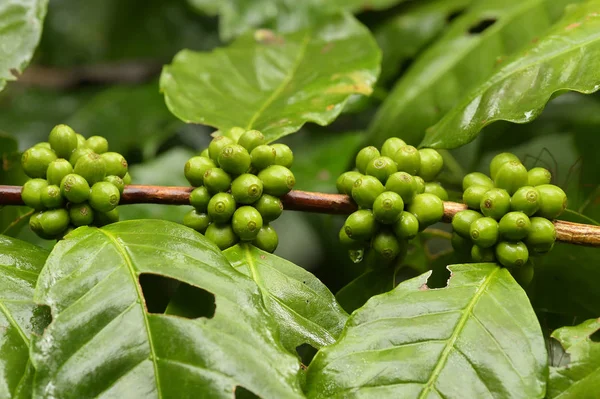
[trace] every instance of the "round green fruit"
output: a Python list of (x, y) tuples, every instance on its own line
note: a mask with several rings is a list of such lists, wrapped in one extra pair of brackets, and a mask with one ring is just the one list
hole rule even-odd
[(31, 147), (22, 154), (21, 163), (23, 170), (28, 177), (33, 178), (46, 178), (47, 174), (47, 170), (50, 164), (57, 159), (55, 152), (49, 149), (42, 147)]
[(74, 169), (74, 173), (79, 175), (86, 179), (89, 184), (92, 185), (98, 182), (102, 182), (106, 175), (106, 165), (104, 159), (99, 155), (95, 153), (92, 153), (81, 156), (75, 165)]
[(218, 159), (218, 162), (221, 168), (232, 175), (240, 175), (248, 172), (251, 162), (250, 155), (246, 149), (240, 145), (236, 144), (231, 144), (226, 146), (222, 149)]
[(532, 216), (539, 210), (540, 204), (540, 193), (535, 187), (531, 186), (525, 186), (520, 188), (512, 195), (511, 200), (511, 211), (517, 211), (522, 212), (528, 216)]
[(544, 184), (535, 187), (540, 194), (540, 205), (539, 209), (536, 213), (536, 216), (544, 217), (551, 220), (555, 219), (563, 213), (567, 205), (567, 197), (564, 191), (560, 187), (549, 184)]
[(78, 145), (78, 141), (77, 136), (73, 129), (66, 125), (61, 124), (54, 127), (49, 134), (48, 142), (58, 157), (68, 159), (71, 155)]
[(193, 209), (184, 215), (183, 222), (184, 225), (197, 231), (203, 235), (211, 222), (210, 216), (204, 213), (200, 213), (195, 209)]
[(412, 202), (413, 198), (417, 193), (417, 183), (413, 176), (405, 172), (396, 172), (389, 177), (385, 185), (385, 189), (396, 193), (400, 195), (405, 203), (408, 204)]
[(94, 154), (94, 152), (92, 149), (85, 147), (79, 147), (74, 151), (68, 159), (69, 159), (69, 163), (73, 166), (75, 166), (77, 162), (82, 156), (90, 154)]
[(341, 174), (336, 181), (336, 186), (338, 193), (342, 194), (351, 195), (353, 186), (356, 181), (363, 176), (361, 173), (354, 171), (349, 171)]
[(447, 201), (449, 197), (447, 191), (442, 187), (440, 183), (436, 182), (426, 182), (425, 185), (424, 193), (429, 193), (435, 195), (443, 201)]
[(379, 180), (384, 184), (385, 184), (389, 176), (397, 172), (396, 163), (389, 157), (382, 156), (373, 159), (367, 164), (366, 173), (368, 175), (375, 177)]
[(511, 161), (505, 163), (497, 172), (494, 181), (497, 188), (505, 189), (511, 196), (513, 194), (520, 188), (528, 185), (528, 176), (527, 169), (519, 162), (515, 161)]
[(199, 156), (206, 158), (209, 158), (210, 159), (208, 148), (206, 148), (200, 152)]
[(69, 216), (72, 224), (77, 227), (82, 226), (91, 225), (94, 221), (94, 211), (91, 206), (87, 203), (83, 203), (79, 204), (71, 204), (69, 208)]
[(32, 231), (36, 234), (42, 238), (47, 239), (51, 239), (52, 237), (45, 235), (42, 228), (41, 219), (43, 212), (37, 212), (30, 217), (29, 222), (29, 226)]
[(196, 187), (201, 187), (204, 183), (204, 175), (209, 169), (216, 168), (216, 164), (210, 159), (205, 157), (199, 156), (194, 156), (187, 161), (184, 167), (184, 174), (191, 186)]
[(210, 157), (218, 166), (218, 159), (220, 155), (222, 150), (227, 146), (231, 144), (235, 144), (233, 140), (228, 137), (224, 136), (218, 136), (213, 138), (210, 143), (208, 148)]
[(452, 220), (452, 227), (454, 232), (462, 237), (466, 238), (470, 238), (470, 227), (473, 222), (479, 218), (484, 217), (479, 212), (472, 210), (464, 210), (455, 214)]
[(118, 176), (112, 175), (110, 175), (105, 177), (104, 181), (112, 184), (118, 189), (120, 194), (123, 194), (125, 184), (124, 183), (122, 178)]
[(364, 248), (366, 242), (361, 240), (355, 240), (351, 238), (347, 235), (344, 227), (342, 227), (339, 231), (338, 237), (341, 245), (348, 249), (357, 249)]
[(208, 204), (207, 212), (211, 219), (212, 220), (217, 223), (226, 223), (230, 220), (236, 209), (236, 203), (232, 195), (227, 193), (216, 193), (210, 200)]
[(495, 188), (494, 183), (491, 178), (484, 174), (479, 172), (473, 172), (468, 174), (463, 178), (462, 185), (463, 191), (466, 191), (469, 187), (474, 186), (481, 186), (489, 188)]
[(506, 239), (513, 241), (518, 241), (524, 239), (528, 234), (531, 224), (529, 217), (522, 212), (509, 212), (500, 219), (499, 226), (499, 235)]
[(419, 149), (420, 158), (421, 162), (420, 164), (419, 175), (427, 182), (434, 180), (436, 176), (440, 173), (444, 165), (443, 158), (439, 152), (434, 149), (429, 148)]
[(484, 248), (477, 245), (473, 245), (471, 249), (471, 258), (473, 262), (481, 263), (492, 262), (496, 262), (495, 248), (493, 247)]
[(95, 226), (100, 227), (115, 223), (119, 221), (119, 212), (118, 207), (108, 212), (103, 212), (95, 211), (94, 214), (94, 222), (93, 222)]
[(238, 237), (233, 230), (232, 226), (228, 223), (224, 224), (211, 223), (206, 230), (204, 234), (206, 238), (212, 242), (217, 245), (220, 250), (224, 250), (235, 245), (239, 241)]
[(279, 165), (273, 165), (260, 171), (257, 177), (263, 182), (263, 192), (270, 195), (280, 197), (286, 194), (292, 190), (295, 184), (295, 178), (292, 172), (286, 167)]
[(373, 204), (373, 213), (376, 220), (385, 224), (394, 224), (403, 212), (404, 207), (404, 203), (400, 195), (391, 191), (386, 191), (377, 196)]
[(417, 194), (421, 194), (425, 192), (425, 184), (426, 184), (423, 178), (419, 176), (414, 176), (415, 183), (416, 187), (416, 192)]
[(249, 152), (258, 146), (265, 144), (266, 141), (264, 135), (260, 131), (256, 130), (248, 130), (241, 135), (238, 140), (238, 144), (242, 146)]
[(283, 211), (283, 205), (280, 199), (276, 197), (266, 194), (264, 194), (252, 205), (257, 209), (261, 215), (265, 224), (275, 220), (280, 217)]
[(49, 143), (47, 142), (40, 142), (31, 147), (40, 147), (48, 149), (52, 149)]
[(272, 146), (266, 145), (259, 145), (252, 150), (250, 154), (251, 158), (251, 166), (258, 171), (260, 171), (270, 166), (275, 164), (276, 158), (276, 150)]
[(400, 239), (408, 240), (412, 239), (416, 237), (419, 231), (419, 222), (417, 218), (412, 213), (404, 211), (401, 214), (398, 220), (394, 223), (393, 228), (395, 235)]
[(60, 158), (55, 160), (48, 165), (47, 172), (47, 179), (49, 184), (54, 185), (60, 185), (60, 183), (65, 176), (73, 172), (73, 168), (71, 164), (65, 159)]
[(391, 261), (400, 255), (402, 249), (402, 245), (393, 233), (387, 230), (382, 230), (375, 235), (373, 239), (371, 244), (374, 251), (387, 261)]
[(263, 190), (263, 185), (261, 180), (257, 176), (250, 174), (243, 174), (234, 179), (231, 185), (231, 192), (237, 204), (251, 204), (257, 201), (262, 196)]
[(91, 149), (96, 153), (99, 154), (103, 154), (107, 152), (109, 147), (109, 143), (108, 143), (107, 139), (101, 136), (91, 136), (86, 140), (85, 145), (87, 147)]
[(56, 185), (48, 185), (42, 189), (40, 193), (40, 199), (43, 206), (48, 209), (53, 209), (58, 208), (62, 206), (64, 202), (61, 193), (60, 187)]
[(391, 159), (398, 150), (406, 145), (405, 141), (399, 138), (395, 137), (391, 137), (386, 140), (383, 144), (381, 148), (381, 156), (385, 156)]
[(414, 176), (418, 174), (420, 170), (421, 162), (420, 152), (413, 146), (407, 145), (398, 150), (394, 155), (392, 159), (396, 162), (398, 171), (403, 171), (408, 173)]
[(276, 154), (275, 164), (283, 166), (289, 168), (292, 166), (294, 158), (293, 153), (289, 146), (282, 144), (277, 143), (270, 146), (275, 150)]
[(408, 207), (408, 211), (414, 215), (418, 219), (421, 230), (433, 224), (441, 221), (444, 214), (444, 208), (443, 201), (438, 197), (432, 194), (426, 193), (416, 195), (411, 203)]
[(76, 134), (77, 140), (77, 148), (81, 148), (81, 147), (85, 146), (86, 142), (86, 140), (84, 136), (80, 134)]
[(87, 201), (90, 195), (90, 188), (89, 184), (86, 179), (81, 176), (77, 174), (69, 174), (63, 178), (60, 185), (61, 191), (62, 196), (72, 203), (81, 203)]
[(365, 174), (369, 162), (373, 159), (381, 156), (380, 152), (376, 147), (372, 146), (368, 146), (360, 150), (356, 157), (355, 162), (357, 168), (360, 173)]
[(24, 183), (21, 193), (21, 197), (26, 206), (30, 207), (37, 211), (44, 209), (41, 199), (41, 194), (44, 189), (48, 186), (48, 182), (44, 179), (34, 178), (36, 179), (31, 179)]
[(131, 185), (132, 179), (129, 173), (126, 173), (126, 174), (123, 178), (124, 185), (129, 185), (130, 183)]
[(469, 187), (464, 191), (463, 196), (463, 202), (471, 209), (480, 210), (480, 204), (482, 199), (487, 192), (490, 188), (486, 186), (473, 185)]
[(532, 253), (539, 254), (547, 253), (552, 249), (556, 239), (556, 232), (554, 224), (546, 218), (540, 217), (534, 217), (530, 219), (531, 225), (527, 236), (524, 241), (527, 246)]
[(358, 240), (369, 240), (375, 233), (377, 228), (377, 224), (374, 216), (371, 210), (364, 209), (356, 211), (350, 215), (346, 220), (344, 227), (346, 233), (351, 239)]
[(515, 154), (504, 152), (506, 153), (501, 153), (497, 155), (491, 160), (490, 165), (490, 177), (495, 181), (496, 174), (503, 165), (508, 162), (520, 162), (519, 158)]
[(506, 267), (518, 267), (522, 266), (526, 264), (529, 258), (529, 253), (526, 245), (522, 242), (507, 242), (503, 241), (498, 243), (495, 249), (496, 257), (501, 264)]
[(128, 164), (125, 158), (121, 154), (114, 152), (104, 152), (101, 156), (105, 163), (106, 171), (106, 175), (114, 175), (123, 178), (128, 171)]
[(469, 234), (471, 239), (473, 243), (483, 248), (487, 248), (491, 247), (497, 243), (498, 239), (498, 222), (490, 217), (482, 217), (472, 222), (470, 226), (470, 230)]
[(232, 226), (234, 231), (242, 241), (251, 241), (255, 239), (263, 225), (263, 220), (261, 215), (258, 210), (251, 206), (242, 206), (235, 211), (232, 218)]
[(53, 237), (58, 235), (66, 230), (69, 225), (70, 221), (69, 215), (67, 210), (63, 208), (58, 208), (60, 209), (49, 210), (41, 213), (40, 220), (42, 230), (45, 235)]
[(207, 188), (203, 186), (194, 189), (190, 194), (190, 203), (199, 213), (203, 213), (207, 211), (207, 209), (211, 196)]
[(535, 167), (528, 171), (528, 186), (535, 186), (547, 184), (550, 184), (552, 178), (551, 174), (547, 169), (540, 167)]
[(352, 191), (352, 197), (359, 207), (371, 209), (376, 198), (386, 190), (380, 180), (372, 176), (363, 176), (355, 181)]
[(211, 193), (225, 192), (229, 190), (232, 182), (230, 175), (221, 168), (210, 168), (204, 173), (203, 178), (203, 183)]
[(509, 194), (505, 189), (495, 188), (487, 191), (483, 196), (480, 203), (480, 209), (484, 216), (499, 220), (510, 210), (510, 202), (511, 198)]
[(267, 225), (263, 225), (255, 238), (252, 242), (253, 245), (262, 250), (271, 253), (275, 251), (279, 243), (278, 236), (275, 230), (271, 226)]
[(120, 200), (120, 191), (111, 183), (102, 181), (94, 184), (91, 188), (89, 199), (89, 203), (93, 209), (102, 212), (108, 212), (116, 208)]

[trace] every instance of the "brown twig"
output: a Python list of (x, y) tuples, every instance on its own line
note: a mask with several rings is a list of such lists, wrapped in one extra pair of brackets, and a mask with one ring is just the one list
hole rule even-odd
[[(357, 206), (347, 195), (319, 193), (295, 190), (281, 198), (286, 210), (333, 214), (349, 214), (356, 210)], [(189, 205), (189, 195), (193, 188), (186, 187), (153, 186), (141, 185), (130, 185), (125, 187), (120, 204), (139, 204), (146, 203), (172, 205)], [(555, 224), (558, 241), (579, 245), (598, 247), (600, 243), (600, 226), (575, 223), (556, 220)], [(21, 187), (0, 185), (0, 205), (23, 205), (21, 198)], [(455, 214), (460, 211), (466, 209), (466, 205), (447, 201), (444, 205), (444, 222), (450, 222)]]

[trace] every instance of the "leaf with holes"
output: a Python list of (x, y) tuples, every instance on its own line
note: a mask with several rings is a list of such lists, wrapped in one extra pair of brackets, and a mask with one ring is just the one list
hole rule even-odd
[(548, 383), (547, 399), (559, 398), (571, 398), (576, 399), (597, 397), (598, 392), (600, 392), (600, 339), (592, 340), (592, 336), (600, 334), (600, 319), (591, 319), (577, 326), (560, 328), (552, 333), (552, 337), (559, 341), (568, 356), (567, 365), (563, 367), (551, 367)]
[(31, 386), (33, 379), (33, 369), (29, 360), (29, 345), (32, 333), (39, 334), (49, 320), (45, 317), (49, 314), (33, 303), (33, 298), (36, 281), (48, 255), (47, 251), (25, 242), (0, 235), (0, 348), (0, 394), (1, 398), (31, 398)]
[(22, 72), (29, 63), (38, 44), (41, 36), (43, 23), (46, 12), (48, 0), (3, 0), (0, 4), (0, 90), (2, 90), (8, 81), (16, 80), (16, 73)]
[(225, 256), (235, 268), (252, 278), (260, 288), (265, 305), (277, 322), (280, 328), (281, 340), (288, 350), (295, 353), (296, 348), (306, 342), (317, 349), (335, 342), (346, 322), (348, 315), (337, 302), (331, 292), (313, 275), (304, 269), (276, 256), (263, 251), (250, 244), (240, 244), (225, 251)]
[[(200, 392), (212, 398), (231, 398), (237, 386), (241, 386), (263, 398), (302, 398), (298, 378), (299, 362), (275, 340), (276, 326), (262, 304), (260, 293), (254, 282), (234, 269), (216, 246), (194, 231), (176, 223), (154, 220), (139, 220), (116, 223), (101, 229), (85, 227), (77, 229), (56, 245), (40, 275), (34, 300), (52, 307), (53, 321), (32, 346), (31, 354), (36, 373), (34, 396), (69, 398), (98, 397), (187, 397), (192, 392)], [(165, 276), (204, 290), (214, 303), (214, 314), (195, 319), (147, 313), (139, 280), (142, 273)]]
[(177, 54), (172, 63), (164, 67), (160, 82), (168, 108), (178, 117), (186, 122), (211, 125), (225, 132), (234, 127), (261, 130), (269, 142), (298, 130), (305, 123), (310, 121), (326, 126), (340, 114), (349, 96), (356, 93), (369, 95), (379, 72), (380, 52), (369, 31), (351, 16), (339, 15), (329, 18), (312, 28), (290, 34), (278, 35), (271, 31), (264, 30), (243, 36), (228, 47), (209, 53), (202, 53), (185, 50)]
[(419, 144), (425, 133), (425, 129), (437, 122), (475, 86), (484, 82), (499, 67), (502, 58), (519, 50), (527, 43), (546, 31), (562, 14), (565, 6), (570, 3), (582, 0), (484, 0), (472, 4), (465, 13), (455, 19), (444, 35), (424, 52), (396, 84), (393, 90), (380, 108), (369, 128), (369, 142), (381, 143), (389, 137), (398, 136), (413, 145)]
[(589, 94), (600, 89), (600, 70), (596, 67), (600, 54), (600, 1), (592, 0), (578, 6), (570, 7), (563, 18), (553, 26), (551, 30), (522, 51), (505, 62), (505, 66), (472, 90), (442, 119), (428, 130), (421, 145), (440, 148), (453, 148), (466, 144), (475, 138), (483, 127), (497, 120), (505, 120), (517, 123), (526, 123), (536, 118), (554, 93), (565, 90), (571, 90)]
[(353, 397), (369, 398), (394, 397), (480, 398), (484, 397), (521, 398), (540, 398), (544, 396), (547, 358), (542, 332), (526, 295), (507, 270), (492, 263), (448, 266), (452, 274), (447, 287), (440, 289), (428, 289), (426, 285), (430, 272), (400, 284), (391, 292), (374, 297), (351, 315), (341, 336), (336, 343), (319, 351), (307, 370), (306, 389), (308, 398)]

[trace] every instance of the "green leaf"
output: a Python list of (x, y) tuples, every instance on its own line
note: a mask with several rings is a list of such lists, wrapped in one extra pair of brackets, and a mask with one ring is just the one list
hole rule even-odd
[(265, 305), (279, 325), (282, 343), (294, 354), (298, 346), (307, 343), (317, 349), (335, 342), (343, 328), (348, 316), (325, 285), (320, 282), (314, 275), (302, 268), (281, 258), (263, 251), (250, 244), (239, 244), (223, 252), (234, 268), (247, 275), (255, 281), (261, 291)]
[[(564, 7), (574, 0), (483, 0), (472, 4), (464, 14), (455, 19), (444, 35), (423, 53), (396, 84), (393, 90), (380, 108), (369, 128), (369, 141), (380, 145), (387, 137), (398, 136), (415, 146), (421, 141), (426, 129), (435, 123), (477, 85), (487, 81), (488, 77), (497, 69), (504, 57), (517, 51), (538, 35), (546, 31), (562, 14)], [(484, 29), (481, 33), (476, 33), (486, 26), (486, 21), (493, 24)]]
[(43, 22), (46, 12), (48, 0), (3, 0), (0, 4), (0, 91), (3, 89), (7, 81), (12, 81), (17, 79), (17, 73), (21, 73), (29, 63), (41, 37)]
[[(186, 397), (193, 391), (212, 398), (232, 398), (237, 386), (241, 386), (261, 397), (286, 398), (302, 398), (298, 377), (299, 363), (275, 340), (276, 326), (262, 304), (260, 293), (254, 282), (234, 269), (214, 244), (192, 230), (174, 223), (154, 220), (119, 222), (102, 229), (83, 227), (76, 230), (56, 245), (40, 275), (35, 295), (36, 302), (47, 304), (52, 308), (53, 321), (31, 348), (32, 360), (36, 369), (35, 397), (79, 398), (100, 396), (115, 397)], [(141, 272), (169, 277), (202, 289), (214, 295), (214, 313), (195, 319), (147, 313), (139, 279)]]
[(569, 357), (569, 363), (563, 367), (551, 367), (548, 383), (547, 399), (560, 398), (569, 399), (594, 398), (600, 390), (600, 344), (597, 339), (592, 341), (591, 336), (600, 330), (600, 319), (591, 319), (577, 326), (560, 328), (552, 333), (552, 337), (559, 341)]
[(542, 398), (545, 391), (547, 356), (540, 326), (525, 294), (506, 269), (490, 264), (449, 265), (452, 275), (447, 288), (429, 290), (426, 284), (430, 272), (399, 284), (393, 291), (372, 298), (361, 308), (352, 314), (338, 342), (319, 351), (307, 370), (306, 389), (308, 398), (355, 397), (367, 398), (400, 397), (478, 398), (485, 397)]
[(505, 62), (505, 66), (472, 90), (441, 120), (427, 132), (421, 145), (442, 148), (454, 148), (472, 141), (484, 126), (498, 120), (505, 120), (517, 123), (526, 123), (537, 117), (553, 94), (560, 91), (569, 90), (590, 93), (597, 91), (600, 87), (600, 72), (596, 66), (596, 60), (600, 51), (600, 16), (597, 12), (600, 6), (600, 1), (592, 0), (575, 7), (571, 7), (562, 19), (546, 34), (526, 48)]
[(0, 345), (2, 349), (0, 353), (0, 397), (4, 398), (31, 397), (30, 391), (33, 378), (32, 367), (29, 361), (29, 346), (31, 335), (35, 333), (39, 334), (44, 327), (43, 309), (38, 307), (33, 301), (34, 290), (38, 275), (43, 266), (48, 255), (46, 251), (26, 242), (0, 235), (0, 332)]
[(305, 123), (310, 121), (324, 126), (333, 121), (342, 110), (349, 96), (356, 93), (369, 95), (379, 72), (380, 53), (374, 40), (368, 30), (350, 15), (336, 15), (311, 28), (298, 32), (281, 35), (264, 30), (243, 36), (227, 47), (208, 53), (201, 53), (183, 50), (176, 56), (171, 64), (164, 67), (160, 82), (169, 109), (178, 117), (188, 123), (200, 123), (216, 127), (224, 132), (234, 127), (261, 130), (269, 142), (297, 131)]

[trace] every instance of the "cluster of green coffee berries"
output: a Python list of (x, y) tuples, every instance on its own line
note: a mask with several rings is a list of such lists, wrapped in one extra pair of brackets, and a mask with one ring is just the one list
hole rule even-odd
[(183, 224), (201, 233), (223, 250), (234, 245), (240, 240), (250, 242), (257, 247), (268, 252), (274, 252), (278, 244), (277, 232), (268, 224), (282, 215), (283, 207), (280, 197), (291, 191), (295, 184), (295, 178), (290, 168), (293, 162), (293, 153), (287, 145), (281, 144), (267, 145), (264, 137), (261, 132), (254, 130), (242, 132), (237, 141), (225, 136), (215, 137), (204, 151), (188, 160), (184, 169), (185, 176), (191, 185), (197, 187), (190, 193), (190, 204), (195, 208), (184, 216)]
[(567, 199), (563, 189), (551, 184), (551, 174), (547, 169), (536, 167), (528, 171), (516, 156), (510, 153), (500, 153), (493, 158), (490, 165), (490, 176), (477, 172), (466, 175), (463, 180), (463, 200), (469, 209), (457, 213), (452, 220), (453, 233), (452, 244), (456, 251), (470, 256), (474, 262), (498, 262), (507, 268), (517, 268), (528, 264), (529, 274), (534, 270), (528, 262), (530, 255), (544, 254), (552, 249), (556, 238), (555, 226), (552, 222), (566, 209)]
[(72, 228), (85, 225), (101, 226), (118, 221), (119, 217), (117, 206), (125, 185), (130, 183), (127, 160), (120, 154), (115, 152), (108, 152), (108, 141), (102, 136), (93, 136), (86, 139), (67, 125), (57, 125), (51, 131), (47, 142), (38, 143), (24, 152), (21, 161), (23, 170), (30, 179), (24, 184), (21, 195), (23, 202), (38, 212), (31, 216), (29, 223), (31, 229), (39, 236), (46, 239), (60, 238)]
[(417, 149), (396, 137), (386, 140), (380, 150), (373, 146), (363, 148), (356, 156), (356, 170), (343, 173), (336, 181), (338, 193), (350, 195), (360, 208), (350, 215), (339, 233), (340, 242), (349, 248), (351, 257), (356, 261), (354, 253), (371, 248), (383, 258), (389, 261), (406, 256), (408, 241), (416, 236), (418, 232), (442, 219), (444, 212), (443, 201), (449, 199), (446, 190), (438, 183), (433, 181), (443, 168), (443, 158), (435, 149)]

